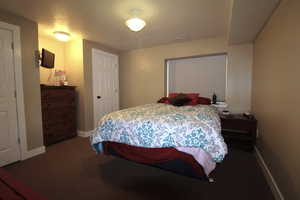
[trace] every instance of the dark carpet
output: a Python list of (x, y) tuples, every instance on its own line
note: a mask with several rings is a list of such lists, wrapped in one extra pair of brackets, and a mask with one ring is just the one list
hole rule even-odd
[(223, 199), (234, 200), (252, 200), (257, 199), (270, 200), (274, 200), (271, 191), (257, 162), (254, 154), (236, 150), (231, 150), (222, 164), (217, 168), (215, 183), (208, 183), (178, 175), (158, 169), (134, 163), (110, 156), (96, 155), (90, 146), (88, 138), (80, 138), (78, 137), (49, 147), (46, 153), (27, 160), (10, 165), (5, 167), (5, 169), (24, 182), (34, 190), (47, 197), (51, 200), (66, 200), (70, 199), (75, 200), (126, 199), (134, 200), (137, 199), (159, 199), (186, 200), (190, 199), (205, 200), (219, 200)]

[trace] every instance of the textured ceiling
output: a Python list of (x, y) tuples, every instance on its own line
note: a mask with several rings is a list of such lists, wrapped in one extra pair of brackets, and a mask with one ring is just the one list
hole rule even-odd
[[(53, 31), (66, 31), (71, 33), (73, 39), (78, 37), (98, 42), (118, 50), (127, 50), (177, 42), (220, 36), (228, 38), (229, 44), (235, 44), (253, 42), (257, 35), (264, 25), (271, 14), (278, 4), (280, 0), (6, 0), (0, 2), (0, 8), (25, 17), (37, 22), (39, 25), (39, 34), (45, 36), (53, 37)], [(131, 32), (125, 25), (125, 21), (132, 17), (131, 9), (140, 9), (139, 17), (145, 20), (147, 24), (145, 28), (140, 32)]]
[(229, 44), (238, 44), (243, 43), (250, 42), (254, 41), (257, 35), (262, 29), (265, 24), (275, 8), (277, 7), (281, 0), (234, 0), (234, 4), (232, 6), (232, 10), (229, 31)]
[[(114, 48), (121, 50), (127, 50), (189, 40), (194, 40), (207, 37), (224, 36), (228, 33), (230, 8), (230, 0), (9, 0), (5, 1), (0, 1), (0, 8), (25, 17), (37, 22), (39, 25), (39, 34), (52, 36), (54, 30), (61, 30), (70, 32), (73, 37), (78, 37), (99, 42)], [(130, 18), (130, 10), (135, 8), (143, 10), (139, 16), (146, 21), (147, 25), (141, 32), (135, 33), (130, 31), (124, 24), (126, 19)]]

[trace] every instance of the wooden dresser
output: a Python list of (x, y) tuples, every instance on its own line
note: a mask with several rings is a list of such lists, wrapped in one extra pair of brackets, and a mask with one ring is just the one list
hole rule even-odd
[(69, 138), (73, 137), (77, 135), (77, 130), (76, 107), (76, 94), (74, 86), (53, 86), (41, 85), (41, 93), (42, 115), (43, 129), (44, 141), (44, 145), (47, 146), (63, 140)]

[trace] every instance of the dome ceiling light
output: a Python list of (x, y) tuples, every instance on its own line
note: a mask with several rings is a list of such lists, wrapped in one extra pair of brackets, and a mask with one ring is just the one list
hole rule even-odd
[(70, 37), (70, 34), (66, 32), (60, 31), (56, 31), (52, 34), (54, 34), (55, 38), (61, 41), (68, 41)]
[(135, 18), (137, 17), (133, 18), (132, 18), (126, 21), (126, 25), (130, 28), (129, 29), (135, 32), (137, 32), (141, 30), (145, 27), (146, 23), (145, 21), (139, 18)]
[(131, 11), (131, 15), (135, 17), (133, 17), (131, 18), (126, 21), (126, 25), (127, 25), (129, 29), (135, 32), (141, 31), (145, 26), (146, 24), (146, 22), (137, 16), (140, 15), (141, 11), (142, 10), (136, 9), (132, 9)]

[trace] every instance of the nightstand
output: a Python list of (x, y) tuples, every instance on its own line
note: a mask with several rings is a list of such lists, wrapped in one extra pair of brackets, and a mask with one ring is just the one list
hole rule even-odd
[(248, 151), (252, 151), (254, 146), (256, 142), (257, 125), (257, 121), (254, 117), (252, 118), (248, 118), (244, 116), (241, 114), (232, 114), (228, 115), (220, 115), (221, 122), (222, 134), (225, 140), (226, 144), (230, 147), (232, 147), (242, 149)]

